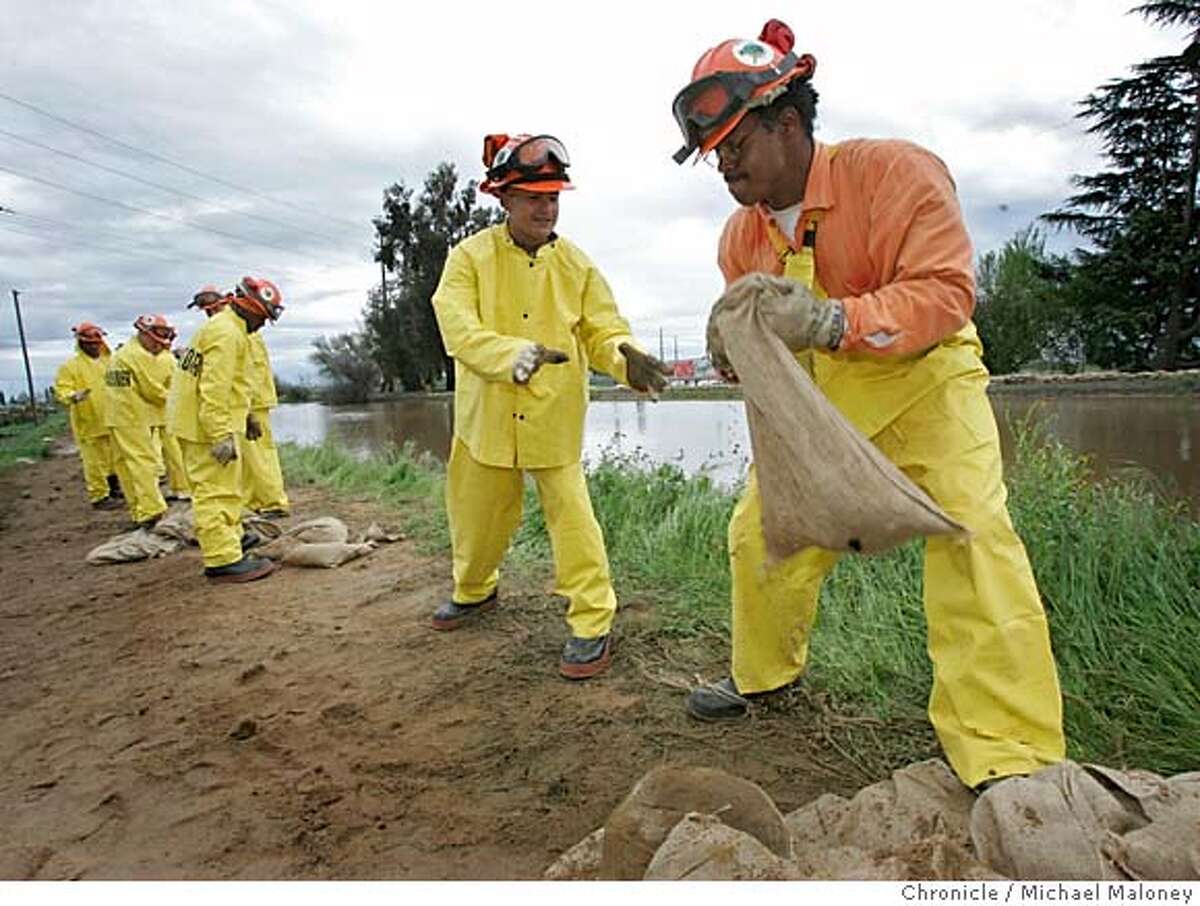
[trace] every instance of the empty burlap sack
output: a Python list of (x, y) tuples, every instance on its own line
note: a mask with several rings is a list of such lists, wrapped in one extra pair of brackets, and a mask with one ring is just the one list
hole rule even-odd
[(398, 531), (386, 529), (378, 523), (372, 522), (363, 533), (359, 541), (371, 541), (383, 543), (392, 543), (404, 540), (404, 534)]
[(1200, 880), (1200, 773), (1184, 774), (1168, 780), (1145, 771), (1123, 771), (1066, 761), (1042, 770), (1026, 778), (1014, 778), (995, 785), (980, 797), (971, 816), (971, 832), (977, 854), (997, 871), (1017, 880)]
[(647, 773), (610, 815), (605, 825), (600, 877), (609, 880), (634, 880), (642, 878), (656, 851), (676, 824), (690, 811), (717, 816), (725, 825), (749, 833), (782, 859), (791, 856), (790, 832), (777, 808), (763, 790), (753, 783), (716, 769), (696, 767), (662, 766)]
[(678, 822), (655, 853), (643, 877), (647, 880), (788, 880), (802, 878), (795, 865), (774, 854), (757, 839), (749, 834), (730, 827), (715, 816), (691, 812)]
[(335, 568), (351, 560), (364, 556), (374, 550), (374, 544), (370, 542), (355, 544), (335, 542), (323, 543), (298, 543), (286, 550), (281, 557), (283, 564), (304, 567)]
[(93, 565), (106, 565), (151, 559), (172, 553), (184, 546), (183, 542), (175, 538), (162, 535), (146, 529), (138, 529), (114, 537), (92, 549), (86, 556), (86, 561)]
[(839, 551), (880, 552), (914, 537), (962, 532), (963, 528), (948, 516), (847, 421), (818, 388), (763, 319), (756, 302), (768, 294), (784, 293), (794, 284), (788, 279), (753, 272), (729, 285), (714, 319), (729, 359), (741, 380), (762, 505), (762, 518), (767, 554), (775, 561), (811, 545)]
[(151, 530), (156, 534), (164, 537), (173, 538), (186, 544), (196, 544), (193, 509), (190, 505), (171, 507), (167, 512)]

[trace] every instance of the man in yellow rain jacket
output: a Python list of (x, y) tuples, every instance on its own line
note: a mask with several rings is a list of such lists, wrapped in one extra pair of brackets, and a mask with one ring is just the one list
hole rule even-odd
[[(152, 433), (152, 442), (156, 463), (156, 469), (160, 482), (166, 476), (167, 492), (163, 495), (166, 502), (190, 499), (190, 492), (182, 459), (182, 455), (177, 439), (166, 430), (166, 396), (161, 402), (150, 406), (150, 421)], [(177, 363), (174, 354), (154, 355), (149, 363), (151, 378), (169, 388)]]
[(249, 365), (250, 369), (250, 414), (246, 426), (247, 443), (242, 449), (244, 459), (242, 480), (245, 506), (263, 516), (270, 518), (280, 518), (288, 516), (289, 502), (286, 494), (277, 450), (270, 424), (270, 410), (278, 405), (276, 385), (267, 348), (261, 332), (255, 332), (250, 335)]
[(54, 385), (55, 398), (68, 412), (72, 433), (79, 449), (86, 490), (92, 506), (98, 509), (115, 509), (121, 505), (112, 494), (115, 485), (110, 433), (104, 414), (105, 389), (104, 376), (112, 356), (104, 339), (104, 331), (90, 322), (84, 322), (72, 328), (78, 347), (75, 355), (58, 369)]
[(105, 377), (107, 391), (106, 422), (110, 429), (117, 473), (125, 490), (127, 506), (134, 524), (150, 528), (168, 508), (158, 487), (158, 470), (153, 425), (166, 401), (170, 373), (155, 362), (161, 357), (168, 364), (173, 360), (168, 351), (176, 333), (161, 315), (143, 315), (134, 322), (135, 334), (112, 355)]
[(247, 555), (243, 550), (240, 446), (244, 444), (250, 397), (249, 372), (249, 335), (280, 316), (283, 307), (280, 291), (269, 281), (245, 276), (228, 304), (210, 306), (216, 309), (195, 334), (179, 360), (168, 404), (167, 429), (179, 439), (187, 476), (191, 486), (197, 538), (202, 551), (206, 577), (213, 583), (239, 583), (263, 578), (275, 570), (274, 562)]
[(455, 423), (446, 494), (453, 549), (454, 595), (433, 614), (433, 627), (452, 630), (496, 605), (499, 564), (520, 521), (525, 470), (535, 479), (555, 557), (557, 592), (569, 600), (567, 619), (571, 633), (560, 658), (560, 675), (584, 680), (607, 669), (611, 659), (611, 631), (616, 605), (602, 533), (593, 514), (581, 462), (589, 366), (641, 391), (654, 393), (665, 387), (663, 364), (638, 349), (602, 275), (581, 250), (555, 233), (560, 190), (572, 188), (566, 170), (570, 163), (562, 143), (549, 136), (490, 135), (485, 139), (484, 164), (488, 171), (482, 190), (498, 196), (508, 216), (506, 223), (482, 230), (451, 249), (433, 303), (446, 348), (456, 361)]
[[(950, 175), (939, 158), (908, 142), (854, 140), (830, 147), (812, 139), (817, 97), (810, 83), (816, 60), (793, 52), (794, 37), (787, 25), (771, 19), (757, 40), (727, 40), (703, 54), (672, 110), (686, 140), (675, 160), (715, 151), (720, 173), (740, 208), (731, 215), (720, 241), (719, 262), (727, 283), (753, 270), (792, 277), (797, 286), (765, 315), (841, 413), (972, 535), (926, 540), (924, 600), (934, 678), (928, 713), (950, 763), (967, 786), (979, 788), (1007, 776), (1029, 773), (1064, 758), (1061, 696), (1044, 612), (1027, 556), (1008, 516), (996, 425), (986, 394), (988, 379), (971, 315), (974, 304), (972, 253)], [(744, 716), (753, 697), (786, 687), (803, 674), (820, 586), (839, 555), (810, 548), (769, 571), (766, 566), (758, 487), (753, 472), (728, 527), (732, 580), (732, 676), (693, 691), (686, 702), (691, 715), (708, 721)], [(709, 353), (715, 365), (732, 379), (719, 334), (710, 318)]]

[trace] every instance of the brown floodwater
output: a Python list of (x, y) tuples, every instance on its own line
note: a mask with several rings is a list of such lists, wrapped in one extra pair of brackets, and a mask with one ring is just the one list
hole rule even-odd
[[(1030, 416), (1041, 419), (1052, 437), (1089, 457), (1097, 476), (1107, 476), (1134, 469), (1150, 475), (1166, 495), (1189, 502), (1193, 514), (1200, 514), (1200, 395), (1013, 394), (997, 394), (992, 397), (1006, 458), (1012, 455), (1013, 428)], [(593, 461), (604, 455), (629, 455), (652, 461), (676, 463), (687, 472), (708, 474), (721, 483), (731, 484), (743, 474), (751, 454), (741, 401), (670, 400), (657, 402), (599, 401), (589, 405), (583, 455)], [(449, 451), (453, 425), (452, 402), (447, 398), (417, 398), (341, 407), (313, 403), (281, 405), (271, 418), (277, 439), (309, 444), (330, 439), (362, 455), (405, 443), (444, 460)]]

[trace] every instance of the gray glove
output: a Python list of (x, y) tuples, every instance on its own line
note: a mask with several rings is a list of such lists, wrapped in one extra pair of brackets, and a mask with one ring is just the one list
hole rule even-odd
[(673, 373), (672, 368), (656, 358), (640, 350), (628, 343), (621, 343), (618, 349), (626, 359), (627, 379), (630, 386), (637, 391), (651, 394), (653, 396), (665, 389), (667, 385), (666, 377)]
[(842, 339), (845, 317), (842, 303), (836, 299), (819, 299), (804, 285), (788, 278), (769, 278), (778, 284), (780, 293), (764, 297), (760, 303), (760, 309), (767, 324), (793, 353), (812, 349), (836, 349)]
[(79, 390), (72, 393), (69, 398), (74, 403), (80, 403), (88, 399), (90, 395), (90, 389), (85, 388), (80, 390)]
[(246, 418), (245, 427), (245, 432), (247, 440), (252, 442), (255, 441), (263, 436), (263, 431), (261, 425), (253, 414), (248, 414)]
[(236, 443), (234, 436), (231, 434), (214, 444), (211, 448), (211, 453), (220, 465), (227, 465), (238, 458)]
[(560, 364), (569, 361), (569, 356), (564, 352), (544, 347), (540, 344), (531, 343), (520, 351), (513, 366), (512, 373), (514, 382), (521, 385), (527, 384), (537, 370), (544, 364)]

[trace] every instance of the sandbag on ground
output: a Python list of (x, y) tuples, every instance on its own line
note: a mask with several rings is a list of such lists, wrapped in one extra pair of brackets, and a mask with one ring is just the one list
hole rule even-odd
[(919, 535), (951, 534), (965, 531), (850, 424), (817, 387), (782, 342), (766, 325), (758, 308), (758, 300), (770, 294), (784, 294), (794, 283), (785, 278), (753, 273), (738, 279), (726, 291), (714, 321), (743, 387), (749, 430), (761, 494), (763, 528), (768, 556), (779, 561), (810, 545), (838, 551), (881, 552)]
[(359, 544), (332, 542), (323, 543), (298, 543), (282, 553), (282, 563), (293, 566), (321, 568), (335, 568), (349, 561), (367, 555), (376, 548), (373, 542), (366, 542)]

